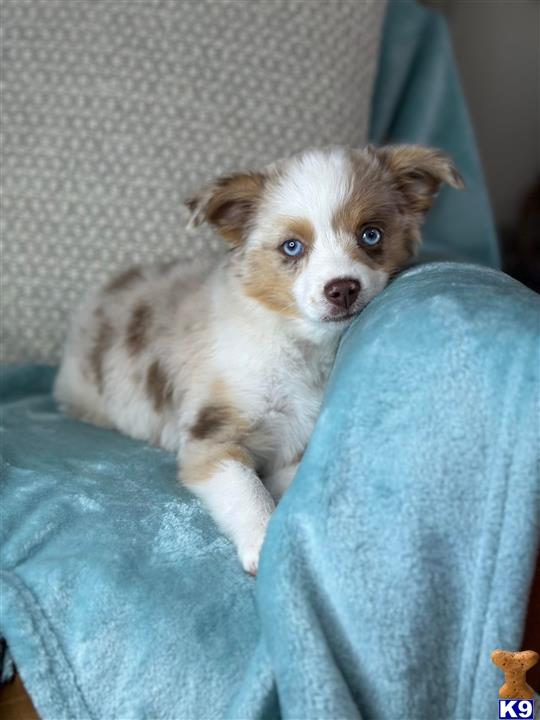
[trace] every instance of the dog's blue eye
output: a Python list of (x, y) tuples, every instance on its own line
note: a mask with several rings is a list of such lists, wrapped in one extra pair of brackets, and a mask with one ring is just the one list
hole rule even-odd
[(304, 246), (299, 240), (295, 239), (289, 239), (283, 243), (281, 247), (283, 251), (287, 256), (292, 257), (299, 257), (303, 254), (304, 250)]
[(372, 247), (378, 245), (382, 239), (382, 232), (377, 228), (373, 226), (369, 226), (362, 229), (361, 240), (363, 244)]

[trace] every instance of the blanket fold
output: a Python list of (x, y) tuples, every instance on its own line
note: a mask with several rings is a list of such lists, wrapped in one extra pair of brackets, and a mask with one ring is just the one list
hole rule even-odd
[[(500, 677), (489, 656), (496, 647), (519, 648), (540, 533), (540, 481), (538, 464), (540, 401), (540, 298), (502, 273), (468, 266), (441, 264), (424, 266), (405, 274), (368, 307), (342, 342), (321, 415), (298, 475), (272, 521), (256, 589), (268, 664), (273, 670), (283, 717), (429, 718), (433, 707), (441, 718), (494, 717)], [(230, 716), (252, 716), (240, 698)]]

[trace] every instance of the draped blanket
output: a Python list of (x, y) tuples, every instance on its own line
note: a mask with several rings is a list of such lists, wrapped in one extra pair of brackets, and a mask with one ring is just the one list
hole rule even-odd
[(257, 581), (243, 574), (234, 551), (196, 500), (176, 484), (173, 456), (120, 435), (67, 419), (57, 411), (50, 396), (51, 369), (32, 367), (5, 370), (2, 379), (2, 604), (0, 631), (41, 714), (46, 718), (244, 718), (431, 717), (480, 718), (493, 717), (500, 677), (489, 656), (495, 647), (518, 648), (538, 541), (540, 512), (538, 461), (540, 361), (540, 298), (500, 272), (468, 265), (428, 264), (405, 273), (367, 307), (343, 338), (317, 426), (297, 476), (272, 519)]

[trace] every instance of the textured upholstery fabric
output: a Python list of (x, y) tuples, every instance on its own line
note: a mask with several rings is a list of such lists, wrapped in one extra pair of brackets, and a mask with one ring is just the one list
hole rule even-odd
[(50, 362), (58, 359), (69, 313), (85, 288), (98, 282), (121, 265), (218, 251), (219, 243), (207, 234), (190, 237), (183, 231), (186, 221), (181, 200), (211, 176), (233, 168), (257, 166), (307, 146), (334, 143), (359, 144), (365, 142), (385, 2), (381, 0), (310, 2), (263, 0), (231, 2), (224, 0), (136, 0), (23, 2), (7, 0), (2, 5), (3, 92), (2, 99), (3, 143), (3, 338), (2, 359), (6, 362), (35, 360)]

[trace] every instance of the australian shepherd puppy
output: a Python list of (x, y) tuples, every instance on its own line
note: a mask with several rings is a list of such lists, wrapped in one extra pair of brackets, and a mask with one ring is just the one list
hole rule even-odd
[(346, 327), (409, 260), (420, 244), (420, 223), (443, 182), (460, 189), (463, 181), (447, 156), (435, 150), (417, 146), (356, 149), (338, 148), (306, 151), (258, 172), (236, 173), (216, 179), (187, 202), (193, 227), (207, 221), (230, 245), (230, 252), (210, 270), (188, 271), (181, 261), (155, 267), (132, 267), (90, 296), (74, 317), (55, 387), (55, 398), (68, 413), (83, 420), (112, 428), (177, 453), (181, 482), (203, 501), (221, 529), (234, 543), (245, 571), (255, 575), (268, 522), (276, 503), (293, 478), (313, 428), (340, 337)]

